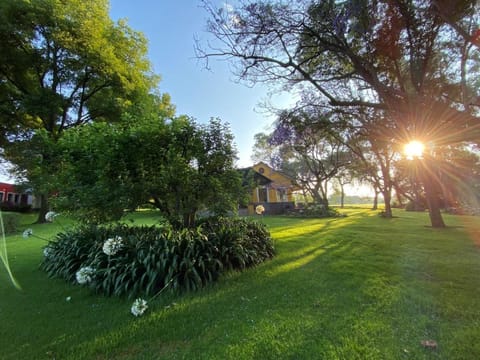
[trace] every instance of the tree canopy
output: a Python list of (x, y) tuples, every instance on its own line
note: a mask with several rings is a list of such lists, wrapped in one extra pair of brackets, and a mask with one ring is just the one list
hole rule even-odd
[(197, 212), (206, 211), (212, 214), (224, 214), (237, 209), (239, 202), (244, 194), (239, 173), (233, 168), (236, 152), (233, 143), (233, 138), (227, 126), (217, 119), (213, 119), (206, 125), (199, 125), (185, 115), (174, 119), (148, 119), (126, 124), (114, 124), (98, 123), (67, 131), (58, 143), (62, 157), (56, 184), (58, 189), (57, 208), (73, 213), (83, 220), (90, 222), (101, 222), (120, 218), (126, 210), (149, 204), (160, 210), (160, 214), (175, 227), (192, 227), (195, 223)]
[(43, 201), (39, 219), (43, 219), (43, 215), (48, 209), (47, 196), (53, 189), (49, 189), (56, 166), (49, 142), (55, 142), (69, 129), (96, 121), (115, 122), (131, 113), (154, 112), (172, 115), (174, 110), (168, 96), (155, 93), (159, 78), (152, 73), (150, 63), (147, 59), (147, 44), (143, 34), (132, 30), (123, 19), (115, 23), (109, 18), (109, 0), (39, 0), (35, 1), (19, 0), (8, 0), (0, 2), (0, 147), (4, 148), (4, 156), (15, 165), (17, 174), (26, 179)]
[[(393, 145), (397, 152), (401, 145), (412, 139), (418, 139), (428, 144), (432, 156), (442, 147), (466, 145), (470, 143), (479, 144), (480, 135), (478, 79), (478, 43), (478, 6), (476, 1), (468, 0), (458, 2), (409, 0), (379, 1), (362, 0), (334, 1), (319, 1), (301, 0), (293, 2), (271, 1), (246, 1), (233, 9), (217, 8), (206, 0), (204, 5), (210, 17), (206, 28), (219, 40), (207, 49), (199, 48), (199, 58), (225, 57), (231, 60), (240, 79), (250, 82), (264, 82), (287, 89), (295, 89), (301, 93), (302, 100), (299, 106), (313, 106), (332, 112), (352, 114), (350, 124), (352, 128), (363, 128), (365, 133), (375, 133), (377, 143)], [(428, 195), (432, 226), (444, 227), (438, 205), (438, 188), (440, 176), (433, 168), (427, 169), (430, 173), (429, 184), (423, 184)], [(358, 113), (377, 116), (356, 116)]]
[(143, 35), (130, 29), (123, 20), (115, 23), (109, 18), (108, 0), (67, 1), (45, 0), (34, 1), (14, 0), (0, 3), (0, 84), (1, 88), (0, 111), (2, 118), (2, 135), (21, 135), (40, 128), (57, 137), (66, 129), (98, 119), (109, 120), (118, 120), (123, 109), (131, 105), (133, 100), (140, 96), (145, 96), (156, 84), (158, 79), (151, 73), (150, 64), (146, 58), (147, 44)]

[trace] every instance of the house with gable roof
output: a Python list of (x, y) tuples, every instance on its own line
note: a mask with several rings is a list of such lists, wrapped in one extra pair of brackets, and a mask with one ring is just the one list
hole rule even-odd
[(246, 209), (241, 209), (241, 213), (251, 215), (255, 213), (256, 206), (261, 205), (265, 208), (265, 214), (274, 215), (283, 214), (294, 209), (293, 192), (301, 189), (291, 177), (270, 167), (270, 166), (262, 162), (260, 162), (242, 171), (253, 174), (253, 184), (254, 184), (248, 205)]

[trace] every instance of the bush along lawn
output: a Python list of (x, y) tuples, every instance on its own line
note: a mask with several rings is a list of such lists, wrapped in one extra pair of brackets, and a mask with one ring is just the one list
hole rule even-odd
[[(428, 214), (396, 211), (394, 219), (383, 219), (369, 209), (343, 209), (349, 216), (330, 219), (303, 219), (291, 217), (261, 217), (275, 241), (275, 257), (244, 271), (223, 271), (217, 280), (195, 291), (165, 291), (148, 303), (148, 310), (140, 317), (133, 317), (130, 311), (134, 299), (127, 296), (106, 296), (92, 292), (93, 282), (79, 286), (73, 269), (70, 273), (70, 283), (61, 278), (51, 278), (37, 266), (44, 261), (42, 250), (46, 243), (35, 237), (24, 239), (17, 234), (6, 237), (12, 271), (23, 291), (14, 290), (5, 271), (0, 271), (0, 359), (8, 359), (247, 359), (480, 359), (480, 222), (478, 217), (444, 215), (448, 228), (440, 230), (429, 227)], [(54, 237), (61, 229), (56, 222), (42, 225), (26, 225), (36, 219), (22, 214), (19, 228), (31, 227), (35, 235), (47, 238)], [(108, 238), (122, 237), (122, 241), (129, 241), (127, 228), (123, 234), (113, 232), (99, 236), (95, 254), (101, 253)], [(147, 227), (154, 224), (159, 215), (142, 213), (134, 215), (135, 224)], [(144, 304), (137, 302), (135, 313), (143, 312)], [(107, 247), (114, 251), (114, 240)]]
[[(274, 255), (273, 243), (264, 225), (256, 222), (238, 218), (212, 218), (203, 221), (201, 225), (193, 229), (175, 230), (169, 227), (116, 225), (110, 226), (84, 226), (60, 233), (43, 248), (44, 258), (41, 266), (50, 276), (63, 278), (69, 282), (87, 286), (98, 294), (133, 297), (138, 296), (154, 297), (167, 288), (175, 290), (196, 290), (214, 281), (226, 270), (242, 270), (265, 261)], [(146, 310), (146, 303), (144, 299), (137, 299), (135, 304), (143, 304), (141, 309)], [(131, 312), (138, 316), (143, 313), (134, 305)]]

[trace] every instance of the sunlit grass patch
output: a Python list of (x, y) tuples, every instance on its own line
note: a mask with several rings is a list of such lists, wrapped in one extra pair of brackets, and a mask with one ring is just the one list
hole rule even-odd
[[(129, 312), (130, 300), (92, 295), (86, 289), (48, 278), (38, 269), (43, 243), (37, 239), (23, 239), (19, 236), (7, 236), (12, 269), (25, 289), (19, 293), (7, 282), (5, 272), (0, 272), (1, 316), (0, 339), (2, 359), (41, 358), (82, 359), (287, 359), (480, 359), (480, 309), (477, 302), (480, 297), (480, 250), (473, 235), (480, 231), (480, 223), (476, 217), (446, 216), (447, 229), (439, 230), (430, 228), (427, 213), (410, 213), (396, 210), (394, 219), (384, 219), (369, 209), (345, 209), (348, 217), (331, 219), (303, 219), (265, 216), (261, 219), (270, 229), (278, 251), (275, 258), (247, 271), (226, 273), (218, 282), (199, 291), (177, 295), (166, 293), (157, 299), (142, 318), (133, 318)], [(31, 226), (37, 232), (48, 237), (60, 229), (54, 224)], [(420, 345), (425, 340), (434, 340), (439, 344), (435, 350)], [(148, 223), (148, 216), (144, 213), (133, 215), (135, 222)], [(150, 224), (159, 220), (153, 213)]]

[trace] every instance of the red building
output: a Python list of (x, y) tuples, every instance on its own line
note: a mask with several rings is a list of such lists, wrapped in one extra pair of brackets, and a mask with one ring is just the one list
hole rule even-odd
[(32, 205), (34, 200), (32, 194), (29, 192), (22, 192), (18, 190), (14, 184), (4, 183), (0, 182), (0, 203), (4, 203), (15, 206), (23, 206)]

